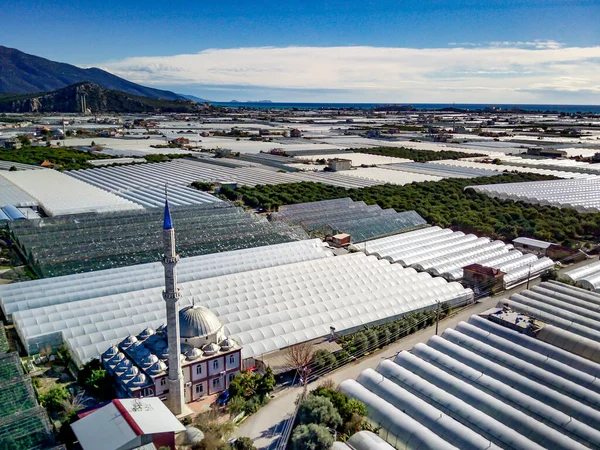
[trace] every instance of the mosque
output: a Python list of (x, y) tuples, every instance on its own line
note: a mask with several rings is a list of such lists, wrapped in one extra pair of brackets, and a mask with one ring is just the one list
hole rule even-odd
[(113, 345), (101, 355), (101, 362), (106, 371), (115, 377), (118, 396), (136, 398), (156, 396), (164, 400), (173, 414), (178, 415), (183, 412), (183, 405), (227, 389), (232, 379), (241, 369), (241, 346), (224, 334), (224, 326), (215, 314), (202, 306), (194, 304), (179, 310), (178, 303), (181, 294), (177, 284), (176, 266), (179, 260), (175, 247), (175, 234), (167, 198), (165, 202), (163, 229), (163, 245), (164, 253), (162, 259), (165, 275), (165, 288), (163, 298), (166, 304), (167, 324), (156, 329), (146, 328), (138, 336), (129, 335), (117, 345)]

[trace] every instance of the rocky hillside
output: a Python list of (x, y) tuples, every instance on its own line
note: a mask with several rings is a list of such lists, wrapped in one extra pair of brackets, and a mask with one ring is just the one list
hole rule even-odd
[(69, 64), (57, 62), (36, 56), (27, 54), (16, 49), (0, 46), (0, 93), (25, 94), (52, 91), (77, 83), (88, 81), (108, 89), (120, 91), (138, 96), (171, 100), (185, 99), (181, 95), (168, 91), (150, 88), (128, 81), (98, 68), (83, 69)]
[(83, 105), (90, 113), (145, 113), (168, 112), (192, 112), (201, 108), (199, 104), (191, 100), (165, 100), (132, 95), (125, 92), (107, 89), (91, 82), (84, 82), (71, 85), (52, 92), (18, 95), (0, 95), (0, 112), (19, 113), (43, 113), (56, 112), (73, 113), (82, 112)]

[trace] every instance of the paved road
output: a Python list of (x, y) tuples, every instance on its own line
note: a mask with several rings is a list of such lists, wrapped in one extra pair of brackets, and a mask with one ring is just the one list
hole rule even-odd
[[(295, 409), (295, 400), (301, 391), (301, 387), (294, 387), (281, 392), (264, 407), (242, 424), (236, 432), (236, 436), (247, 436), (254, 440), (254, 445), (260, 449), (275, 448), (285, 424), (289, 421)], [(317, 386), (325, 380), (332, 380), (336, 385), (347, 379), (356, 379), (361, 372), (368, 368), (376, 368), (381, 360), (393, 358), (399, 351), (412, 349), (415, 344), (427, 342), (435, 333), (435, 324), (404, 338), (360, 360), (341, 368), (310, 384), (309, 389)], [(440, 335), (445, 328), (454, 328), (459, 322), (468, 320), (471, 315), (480, 313), (495, 306), (500, 299), (509, 297), (513, 294), (526, 289), (527, 285), (525, 283), (497, 296), (484, 298), (467, 308), (450, 317), (440, 321), (439, 328)], [(587, 261), (569, 266), (569, 267), (560, 271), (571, 270), (581, 265), (590, 264), (591, 260)], [(540, 278), (529, 281), (529, 287), (535, 286), (540, 283)]]
[[(274, 442), (280, 437), (282, 429), (293, 413), (295, 408), (295, 400), (301, 391), (302, 387), (294, 387), (283, 391), (267, 405), (260, 410), (246, 421), (242, 423), (236, 433), (237, 436), (247, 436), (254, 440), (254, 445), (260, 449), (275, 448)], [(362, 371), (368, 368), (375, 368), (381, 360), (392, 358), (401, 350), (410, 350), (415, 344), (426, 341), (435, 334), (435, 324), (404, 338), (360, 360), (341, 368), (310, 384), (308, 389), (316, 387), (325, 380), (331, 380), (337, 384), (349, 378), (355, 379)], [(498, 297), (486, 298), (453, 316), (440, 321), (439, 328), (440, 332), (446, 328), (453, 328), (460, 322), (466, 320), (473, 314), (479, 313), (495, 306), (498, 300), (507, 294)]]

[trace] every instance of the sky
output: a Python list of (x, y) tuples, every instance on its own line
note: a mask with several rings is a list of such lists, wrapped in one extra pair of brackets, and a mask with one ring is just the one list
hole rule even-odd
[(218, 101), (241, 101), (260, 100), (310, 102), (555, 104), (600, 104), (600, 0), (445, 0), (313, 1), (309, 0), (263, 1), (112, 1), (62, 0), (0, 2), (0, 44), (39, 56), (84, 67), (99, 67), (137, 83)]

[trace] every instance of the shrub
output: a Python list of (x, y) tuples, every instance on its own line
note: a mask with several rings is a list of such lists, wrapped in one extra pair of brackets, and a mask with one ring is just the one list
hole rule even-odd
[(297, 419), (299, 424), (318, 424), (333, 428), (339, 427), (342, 423), (342, 418), (329, 398), (310, 394), (300, 405), (298, 409)]
[(325, 450), (331, 448), (334, 441), (332, 436), (327, 428), (323, 426), (315, 424), (309, 424), (307, 425), (300, 425), (293, 432), (291, 440), (291, 448), (294, 450)]
[(51, 389), (46, 393), (40, 396), (40, 403), (46, 408), (51, 411), (59, 412), (63, 409), (63, 403), (69, 399), (70, 395), (69, 393), (64, 385), (57, 385)]
[(253, 444), (253, 442), (250, 438), (246, 437), (239, 437), (241, 438), (237, 438), (232, 447), (233, 447), (234, 450), (256, 450), (256, 448)]

